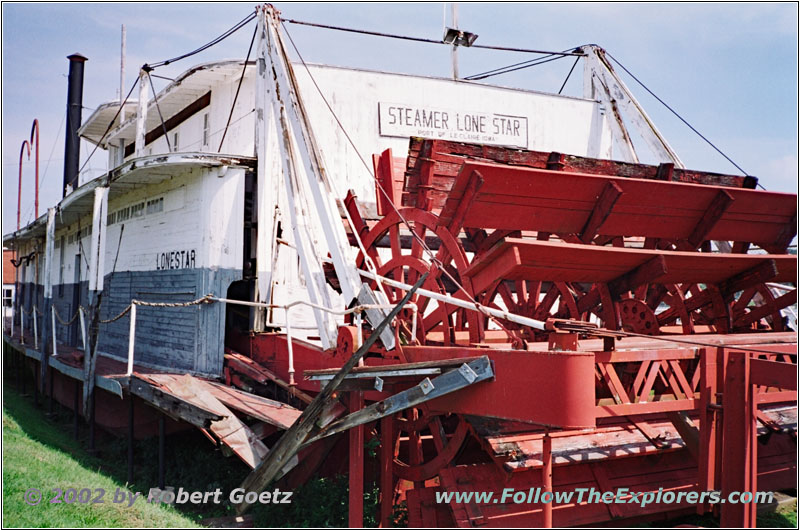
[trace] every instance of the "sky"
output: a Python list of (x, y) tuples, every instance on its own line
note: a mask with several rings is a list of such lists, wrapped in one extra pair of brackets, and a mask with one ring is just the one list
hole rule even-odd
[[(769, 190), (797, 193), (798, 167), (798, 9), (797, 3), (587, 3), (458, 3), (458, 27), (478, 34), (479, 44), (559, 51), (588, 43), (601, 45), (690, 123)], [(255, 3), (2, 3), (2, 234), (15, 230), (20, 145), (29, 137), (33, 118), (40, 122), (40, 215), (61, 198), (68, 61), (65, 57), (77, 51), (86, 57), (83, 119), (101, 103), (118, 98), (120, 79), (120, 24), (127, 25), (126, 93), (134, 81), (139, 67), (195, 49), (220, 34), (250, 13)], [(449, 47), (286, 25), (306, 61), (425, 75), (450, 76), (451, 61)], [(444, 22), (450, 23), (450, 3), (277, 3), (277, 7), (285, 18), (440, 40)], [(619, 73), (688, 168), (732, 174), (740, 173), (624, 73)], [(557, 93), (573, 62), (568, 58), (485, 80), (502, 85)], [(156, 74), (173, 78), (197, 63), (246, 56), (254, 22), (221, 43), (197, 56), (159, 69)], [(530, 55), (460, 48), (459, 74), (467, 76), (529, 59)], [(33, 219), (33, 161), (23, 163), (22, 225)], [(105, 173), (108, 155), (98, 149), (87, 165), (92, 175)], [(563, 93), (581, 96), (582, 70), (576, 67)], [(93, 146), (82, 141), (81, 165)], [(154, 79), (158, 90), (167, 82)]]

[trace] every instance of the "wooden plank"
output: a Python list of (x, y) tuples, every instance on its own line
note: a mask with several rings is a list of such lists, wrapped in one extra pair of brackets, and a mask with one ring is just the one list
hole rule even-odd
[(301, 411), (289, 405), (262, 397), (214, 382), (207, 382), (211, 387), (213, 395), (224, 404), (229, 407), (284, 430), (290, 427), (300, 415)]
[(733, 196), (725, 190), (719, 190), (706, 211), (693, 230), (687, 240), (687, 250), (696, 249), (701, 243), (707, 239), (707, 234), (712, 230), (714, 226), (728, 209), (734, 200)]
[(269, 450), (248, 427), (239, 419), (219, 400), (214, 396), (211, 384), (187, 374), (180, 376), (164, 374), (152, 374), (147, 377), (153, 380), (173, 394), (186, 401), (213, 412), (223, 417), (222, 419), (212, 422), (208, 429), (213, 433), (251, 468), (256, 468), (267, 454)]
[[(607, 236), (636, 236), (682, 240), (690, 238), (720, 191), (717, 187), (682, 183), (635, 179), (615, 179), (594, 175), (507, 166), (466, 161), (452, 187), (446, 202), (456, 204), (461, 200), (459, 181), (468, 179), (471, 172), (478, 171), (485, 181), (464, 221), (464, 226), (477, 228), (540, 231), (561, 234), (579, 234), (582, 230), (607, 182), (615, 182), (624, 192), (598, 232)], [(703, 237), (714, 240), (743, 241), (772, 245), (796, 213), (796, 195), (773, 192), (729, 188), (725, 190), (734, 200)]]
[[(356, 367), (350, 371), (350, 375), (357, 375), (364, 372), (395, 371), (420, 369), (431, 368), (444, 368), (457, 367), (475, 360), (479, 359), (479, 357), (466, 357), (464, 358), (459, 358), (408, 363), (379, 365), (375, 366), (366, 366)], [(303, 372), (306, 378), (319, 375), (330, 375), (338, 373), (339, 368), (308, 370)]]
[(164, 389), (133, 376), (130, 380), (130, 393), (142, 399), (172, 417), (186, 422), (200, 428), (206, 429), (210, 428), (212, 422), (222, 420), (223, 416), (186, 400)]
[[(795, 277), (797, 260), (795, 255), (747, 255), (669, 251), (570, 244), (507, 237), (503, 242), (473, 262), (462, 274), (472, 279), (476, 292), (498, 279), (513, 280), (541, 280), (571, 282), (616, 282), (615, 288), (624, 291), (644, 282), (673, 283), (722, 283), (723, 294), (744, 289), (754, 281), (761, 282), (769, 280), (792, 282)], [(770, 272), (776, 272), (775, 276), (770, 278)]]
[(613, 181), (609, 181), (603, 189), (584, 227), (581, 231), (578, 236), (581, 242), (588, 243), (592, 241), (598, 230), (610, 214), (617, 201), (622, 194), (622, 189)]

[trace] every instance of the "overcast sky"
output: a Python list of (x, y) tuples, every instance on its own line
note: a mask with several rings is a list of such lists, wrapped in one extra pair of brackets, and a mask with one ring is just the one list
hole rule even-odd
[[(459, 27), (478, 34), (478, 43), (551, 50), (561, 50), (591, 42), (605, 48), (750, 174), (758, 177), (766, 189), (796, 193), (798, 169), (797, 4), (708, 4), (602, 3), (538, 4), (464, 3), (458, 5)], [(120, 24), (127, 26), (126, 92), (134, 81), (139, 66), (179, 55), (209, 41), (246, 16), (253, 8), (254, 2), (239, 3), (57, 4), (2, 4), (2, 226), (4, 234), (15, 229), (19, 149), (36, 117), (41, 123), (40, 168), (40, 215), (59, 200), (63, 173), (64, 127), (68, 55), (77, 51), (87, 56), (83, 115), (86, 119), (98, 104), (119, 97)], [(287, 26), (306, 61), (448, 77), (450, 73), (450, 53), (448, 47), (378, 38), (291, 25)], [(433, 39), (442, 37), (444, 4), (302, 4), (276, 3), (284, 17)], [(734, 168), (625, 75), (621, 74), (688, 168), (738, 174)], [(569, 58), (490, 79), (497, 84), (557, 92), (573, 62)], [(159, 75), (174, 77), (196, 63), (245, 56), (253, 28), (252, 23), (225, 41), (200, 55), (157, 70)], [(528, 59), (524, 54), (460, 49), (460, 74), (466, 76)], [(33, 162), (23, 164), (23, 225), (33, 218)], [(577, 68), (564, 92), (580, 96), (582, 72)], [(106, 154), (98, 151), (88, 165), (98, 174), (106, 171)], [(92, 147), (82, 143), (82, 163)]]

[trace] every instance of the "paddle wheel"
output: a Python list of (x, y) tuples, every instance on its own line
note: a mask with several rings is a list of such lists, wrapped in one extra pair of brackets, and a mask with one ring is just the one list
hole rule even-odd
[[(613, 518), (632, 518), (672, 509), (665, 506), (636, 510), (580, 505), (569, 512), (557, 507), (450, 503), (450, 513), (434, 502), (434, 492), (497, 489), (542, 487), (546, 460), (551, 459), (562, 487), (588, 485), (608, 490), (627, 479), (644, 490), (659, 488), (651, 477), (669, 477), (675, 488), (709, 488), (724, 475), (719, 468), (721, 419), (707, 413), (720, 399), (709, 393), (709, 383), (720, 386), (731, 345), (751, 345), (753, 357), (795, 365), (796, 341), (782, 312), (796, 302), (796, 257), (785, 253), (796, 231), (795, 195), (755, 191), (753, 179), (575, 157), (432, 140), (412, 139), (408, 159), (393, 158), (390, 151), (374, 157), (381, 220), (365, 223), (352, 196), (346, 202), (368, 256), (380, 276), (410, 285), (427, 271), (426, 290), (539, 321), (568, 320), (590, 323), (603, 331), (596, 340), (520, 325), (518, 319), (507, 319), (414, 295), (419, 314), (400, 314), (400, 359), (406, 363), (463, 356), (480, 349), (492, 358), (500, 391), (464, 391), (456, 398), (436, 400), (395, 419), (392, 438), (393, 477), (413, 481), (416, 488), (408, 493), (410, 523), (417, 525), (545, 525), (577, 525)], [(549, 367), (512, 354), (554, 349), (593, 353), (592, 376), (583, 379), (565, 367)], [(787, 392), (770, 388), (759, 418), (765, 429), (785, 413)], [(593, 387), (593, 398), (572, 412), (564, 399), (579, 380)], [(769, 447), (771, 463), (796, 466), (784, 451), (794, 446), (791, 437)], [(396, 284), (386, 287), (389, 301), (398, 302), (406, 291)], [(774, 470), (761, 483), (794, 483)], [(539, 387), (529, 376), (535, 371), (556, 379)], [(532, 404), (556, 393), (550, 412)], [(585, 406), (594, 419), (565, 419)], [(483, 458), (462, 450), (471, 442), (486, 451)], [(621, 452), (631, 456), (611, 468), (605, 462)], [(360, 252), (358, 268), (370, 266)], [(514, 397), (529, 404), (528, 408), (513, 404)], [(645, 457), (660, 456), (654, 466)]]

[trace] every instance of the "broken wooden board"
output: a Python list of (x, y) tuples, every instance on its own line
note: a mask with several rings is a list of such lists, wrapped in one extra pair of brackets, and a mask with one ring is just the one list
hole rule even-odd
[(212, 384), (187, 374), (183, 375), (163, 374), (150, 374), (148, 378), (178, 397), (199, 407), (224, 416), (222, 420), (212, 422), (209, 429), (224, 445), (228, 447), (247, 464), (252, 468), (256, 468), (267, 454), (269, 450), (245, 424), (215, 396), (215, 389)]
[(284, 430), (289, 428), (301, 414), (301, 411), (287, 404), (265, 398), (214, 382), (207, 382), (215, 398), (230, 408), (277, 427)]

